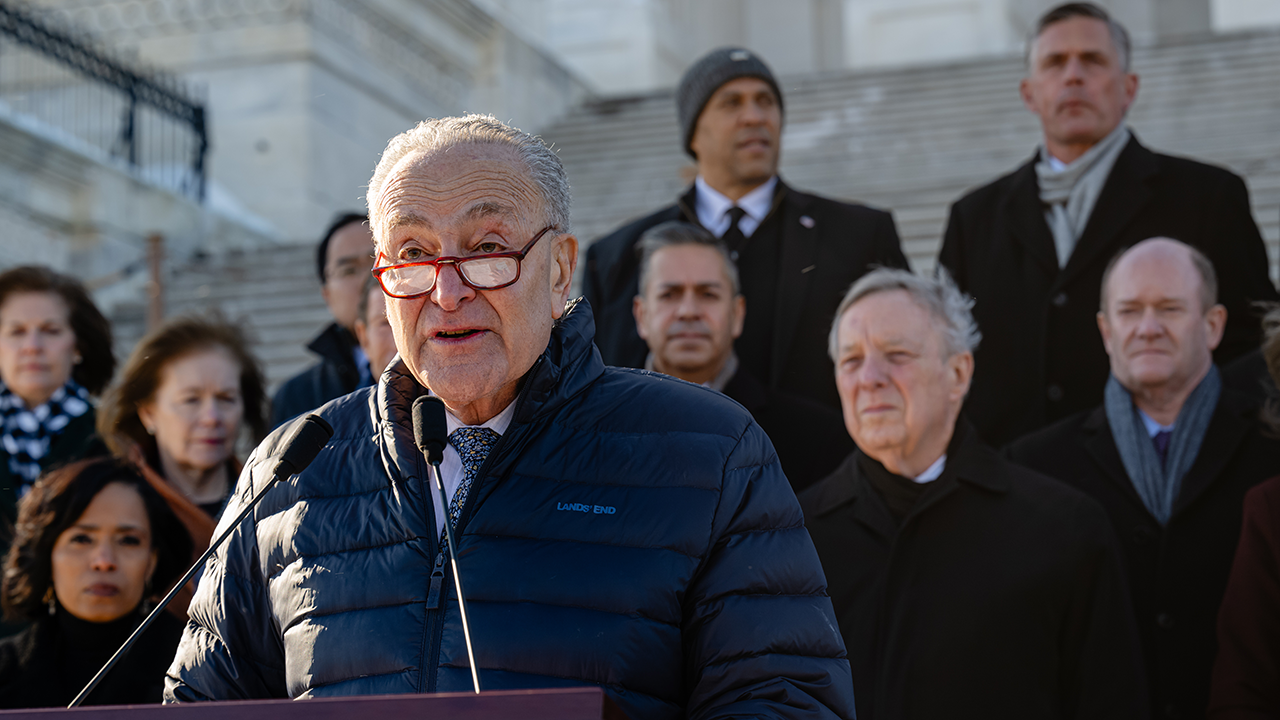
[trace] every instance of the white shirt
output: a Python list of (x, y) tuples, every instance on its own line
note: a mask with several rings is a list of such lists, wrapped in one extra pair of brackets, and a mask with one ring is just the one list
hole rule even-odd
[(1056, 172), (1061, 172), (1067, 168), (1068, 164), (1049, 154), (1047, 159), (1052, 170)]
[(1139, 414), (1148, 433), (1150, 438), (1154, 438), (1159, 432), (1164, 431), (1172, 432), (1175, 426), (1174, 424), (1165, 426), (1160, 424), (1156, 421), (1148, 416), (1145, 412), (1139, 410)]
[(702, 226), (719, 238), (729, 229), (731, 222), (728, 212), (735, 204), (746, 212), (737, 225), (745, 237), (750, 237), (767, 216), (772, 205), (777, 179), (776, 175), (742, 197), (736, 203), (707, 184), (700, 174), (695, 180), (695, 211)]
[(914, 478), (913, 481), (918, 484), (925, 484), (938, 479), (944, 470), (947, 457), (945, 453), (922, 473)]
[[(452, 503), (453, 497), (463, 478), (464, 467), (458, 452), (450, 442), (445, 448), (440, 468), (440, 475), (449, 503)], [(502, 436), (508, 428), (514, 415), (515, 402), (513, 401), (501, 412), (479, 427), (487, 428)], [(441, 507), (433, 481), (429, 480), (435, 513), (437, 533), (442, 533), (447, 512), (447, 507)], [(456, 430), (466, 426), (446, 409), (447, 430), (450, 435)]]

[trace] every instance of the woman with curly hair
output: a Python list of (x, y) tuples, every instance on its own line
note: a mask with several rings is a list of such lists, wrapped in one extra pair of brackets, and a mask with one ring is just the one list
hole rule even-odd
[[(163, 498), (128, 463), (110, 457), (73, 463), (44, 475), (21, 500), (16, 535), (5, 562), (0, 601), (7, 618), (32, 622), (24, 632), (0, 641), (0, 708), (62, 706), (68, 704), (141, 622), (152, 598), (166, 590), (181, 575), (192, 553), (191, 538)], [(160, 703), (165, 672), (179, 641), (184, 623), (164, 613), (88, 699), (86, 704)]]

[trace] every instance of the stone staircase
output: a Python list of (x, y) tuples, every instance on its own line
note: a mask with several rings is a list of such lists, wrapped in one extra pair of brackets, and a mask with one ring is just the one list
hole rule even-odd
[[(951, 203), (967, 190), (1007, 172), (1030, 156), (1039, 139), (1038, 121), (1022, 106), (1017, 89), (1022, 73), (1022, 58), (1005, 57), (948, 65), (783, 78), (786, 105), (782, 173), (796, 187), (893, 210), (907, 253), (917, 270), (931, 270)], [(1274, 275), (1280, 239), (1280, 29), (1194, 39), (1135, 51), (1134, 63), (1142, 83), (1129, 120), (1144, 143), (1159, 151), (1192, 156), (1226, 166), (1248, 179), (1256, 218), (1269, 245)], [(690, 180), (691, 164), (680, 148), (672, 94), (666, 92), (646, 96), (597, 101), (542, 133), (562, 156), (573, 186), (576, 230), (585, 245), (619, 224), (670, 202)], [(310, 245), (228, 256), (173, 268), (168, 285), (169, 314), (220, 308), (225, 316), (248, 324), (273, 387), (314, 360), (303, 346), (328, 320), (313, 272)], [(141, 309), (116, 312), (121, 348), (128, 348), (141, 332)]]

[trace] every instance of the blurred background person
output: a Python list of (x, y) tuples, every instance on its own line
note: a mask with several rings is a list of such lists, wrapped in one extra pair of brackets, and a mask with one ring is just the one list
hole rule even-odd
[[(0, 642), (0, 708), (66, 706), (143, 620), (150, 598), (161, 593), (182, 574), (192, 553), (192, 539), (164, 500), (129, 464), (113, 458), (98, 458), (69, 464), (44, 476), (20, 502), (17, 535), (5, 561), (0, 600), (7, 618), (32, 621), (30, 628)], [(165, 673), (181, 635), (183, 623), (164, 613), (86, 701), (86, 705), (160, 703)]]
[(354, 325), (354, 333), (369, 362), (370, 371), (375, 382), (396, 357), (397, 351), (392, 330), (386, 315), (386, 297), (377, 279), (370, 274), (366, 279), (364, 291), (360, 300)]
[[(121, 377), (104, 398), (99, 418), (99, 431), (114, 454), (132, 462), (167, 502), (189, 531), (197, 554), (209, 546), (218, 515), (234, 487), (242, 466), (234, 451), (245, 427), (254, 445), (265, 436), (265, 390), (261, 371), (240, 330), (225, 321), (184, 316), (167, 322), (139, 341), (123, 370)], [(177, 615), (184, 616), (193, 588), (188, 587), (170, 606)]]
[[(1218, 653), (1213, 669), (1209, 707), (1209, 720), (1252, 720), (1260, 718), (1280, 718), (1280, 477), (1274, 477), (1258, 485), (1245, 494), (1239, 543), (1217, 618)], [(1280, 308), (1274, 308), (1262, 320), (1266, 337), (1261, 351), (1274, 386), (1280, 385)], [(1272, 434), (1280, 435), (1280, 409), (1274, 394), (1269, 400), (1264, 415)]]
[(644, 367), (719, 391), (743, 405), (770, 437), (786, 475), (796, 493), (832, 471), (853, 448), (838, 413), (815, 401), (769, 388), (741, 368), (732, 344), (741, 333), (748, 308), (740, 291), (738, 271), (723, 243), (701, 227), (673, 220), (651, 228), (642, 235), (636, 247), (641, 254), (639, 273), (641, 293), (634, 298), (633, 311), (638, 334), (650, 348)]
[(1143, 644), (1154, 712), (1163, 717), (1204, 717), (1207, 708), (1211, 673), (1217, 650), (1215, 626), (1240, 532), (1244, 495), (1251, 487), (1280, 473), (1280, 442), (1268, 435), (1260, 419), (1262, 392), (1241, 394), (1225, 386), (1212, 356), (1223, 337), (1229, 313), (1218, 301), (1218, 281), (1211, 261), (1192, 246), (1166, 238), (1151, 238), (1117, 255), (1105, 269), (1097, 323), (1112, 369), (1101, 404), (1017, 441), (1009, 449), (1012, 460), (1068, 483), (1095, 498), (1106, 509), (1124, 550), (1130, 590)]
[(372, 232), (365, 214), (347, 213), (335, 218), (317, 248), (317, 271), (321, 284), (321, 293), (334, 320), (307, 347), (321, 358), (319, 362), (283, 383), (274, 396), (271, 407), (271, 428), (275, 427), (292, 418), (319, 407), (330, 400), (374, 383), (376, 375), (370, 371), (369, 361), (354, 334), (354, 326), (365, 283), (374, 264)]
[(962, 718), (1006, 719), (1057, 718), (1134, 720), (1148, 717), (1140, 651), (1116, 542), (1102, 507), (1078, 491), (1002, 459), (959, 414), (974, 368), (973, 350), (981, 339), (967, 299), (948, 278), (923, 278), (902, 270), (878, 269), (856, 282), (839, 306), (829, 339), (848, 430), (860, 448), (835, 472), (800, 497), (809, 531), (821, 559), (852, 668), (858, 720)]
[(953, 204), (939, 257), (963, 291), (975, 297), (974, 313), (987, 338), (976, 357), (977, 369), (965, 411), (986, 441), (998, 446), (1101, 402), (1108, 377), (1108, 358), (1096, 331), (1096, 305), (1105, 265), (1119, 250), (1149, 237), (1168, 236), (1192, 245), (1209, 257), (1221, 278), (1221, 301), (1229, 311), (1224, 336), (1213, 357), (1225, 363), (1259, 346), (1259, 322), (1249, 302), (1280, 299), (1269, 278), (1267, 253), (1242, 178), (1224, 168), (1153, 152), (1142, 145), (1124, 121), (1138, 93), (1139, 77), (1132, 70), (1129, 32), (1102, 8), (1086, 1), (1057, 6), (1040, 17), (1028, 47), (1026, 75), (1020, 84), (1024, 105), (1039, 118), (1044, 137), (1034, 156), (1014, 172), (968, 194)]
[(694, 159), (698, 173), (692, 185), (673, 204), (626, 225), (588, 246), (582, 289), (596, 319), (596, 343), (606, 364), (641, 368), (649, 351), (632, 321), (633, 300), (640, 292), (636, 244), (645, 230), (666, 221), (679, 220), (705, 228), (723, 241), (739, 271), (741, 293), (753, 309), (734, 344), (741, 367), (769, 387), (811, 399), (838, 411), (839, 402), (824, 344), (829, 317), (846, 288), (872, 266), (908, 267), (891, 213), (857, 204), (842, 202), (791, 188), (778, 174), (784, 118), (784, 99), (772, 71), (759, 56), (746, 49), (725, 47), (707, 53), (686, 70), (675, 93), (683, 150)]
[(17, 501), (46, 469), (85, 457), (107, 453), (95, 430), (95, 411), (91, 396), (99, 395), (111, 379), (115, 368), (110, 325), (78, 280), (43, 267), (23, 266), (0, 273), (0, 421), (0, 518), (0, 550), (7, 544), (16, 515)]

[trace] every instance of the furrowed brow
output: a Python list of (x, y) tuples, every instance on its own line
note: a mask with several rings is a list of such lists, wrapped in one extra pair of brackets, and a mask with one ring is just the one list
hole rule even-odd
[(467, 211), (466, 216), (468, 220), (477, 220), (496, 216), (510, 219), (514, 219), (516, 214), (513, 207), (496, 202), (490, 201), (484, 201), (471, 206)]
[(388, 223), (388, 229), (393, 230), (408, 226), (422, 227), (428, 229), (432, 227), (432, 223), (424, 216), (410, 212), (395, 215)]

